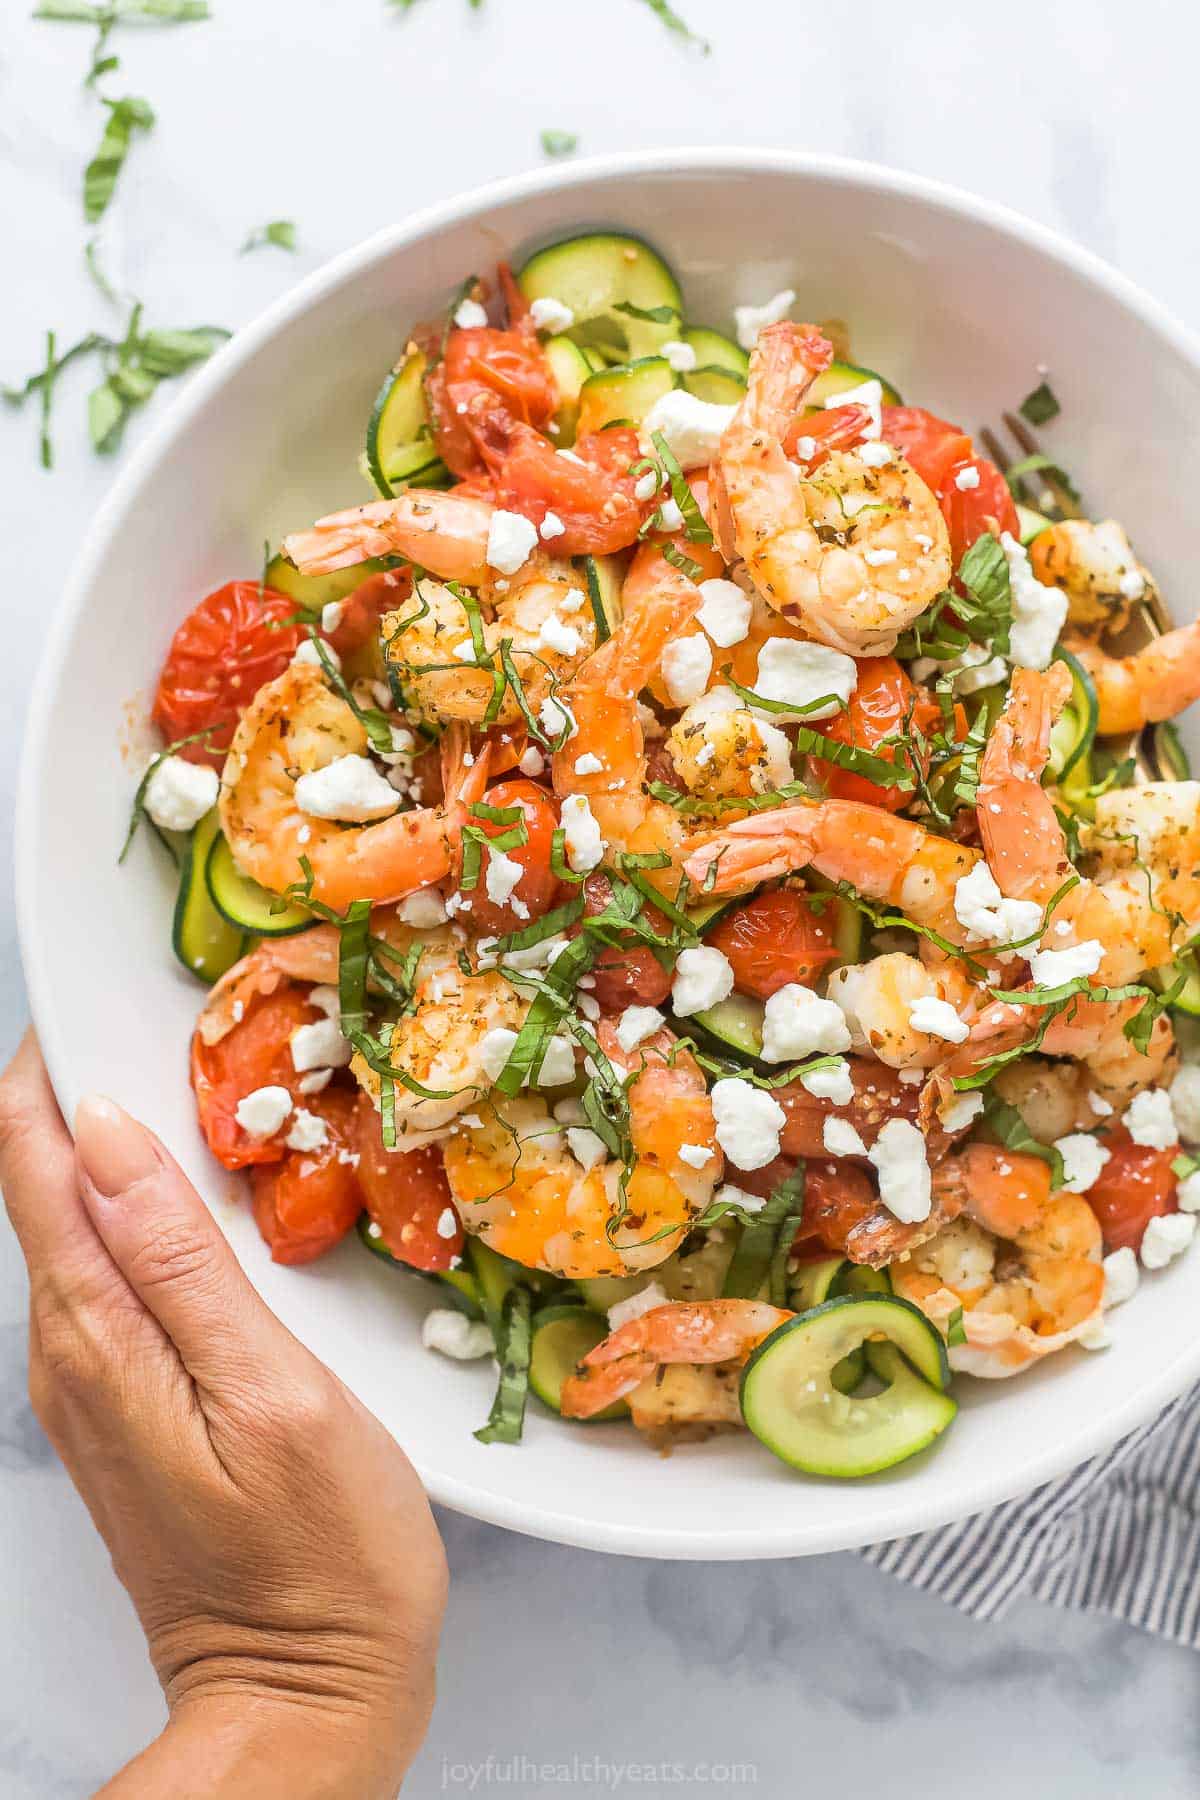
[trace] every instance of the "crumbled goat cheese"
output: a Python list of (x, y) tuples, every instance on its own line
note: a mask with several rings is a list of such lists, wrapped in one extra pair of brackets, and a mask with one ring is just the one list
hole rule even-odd
[(475, 645), (471, 639), (467, 637), (451, 647), (451, 653), (456, 659), (466, 663), (476, 663)]
[(167, 755), (160, 760), (146, 787), (143, 804), (154, 824), (164, 831), (190, 831), (216, 804), (220, 784), (217, 772), (206, 765), (191, 762), (175, 755)]
[(1195, 1171), (1179, 1179), (1176, 1191), (1176, 1202), (1180, 1211), (1187, 1213), (1200, 1212), (1200, 1171)]
[(969, 1034), (968, 1027), (959, 1017), (953, 1006), (946, 1000), (930, 995), (920, 997), (911, 1004), (909, 1011), (910, 1024), (915, 1031), (956, 1044), (964, 1041)]
[(452, 1308), (435, 1308), (426, 1315), (421, 1327), (421, 1342), (426, 1349), (438, 1352), (457, 1361), (475, 1360), (494, 1353), (496, 1347), (492, 1333), (486, 1322), (469, 1319), (464, 1313)]
[(705, 637), (698, 634), (679, 638), (667, 644), (661, 655), (661, 670), (668, 695), (673, 705), (683, 708), (704, 694), (712, 671), (713, 661), (711, 649)]
[(885, 1123), (867, 1155), (877, 1171), (881, 1203), (898, 1219), (906, 1223), (920, 1222), (928, 1217), (931, 1206), (931, 1176), (924, 1137), (919, 1129), (907, 1120), (892, 1119)]
[(1160, 1087), (1142, 1091), (1136, 1095), (1123, 1115), (1122, 1121), (1135, 1144), (1163, 1150), (1173, 1147), (1178, 1140), (1169, 1093)]
[(764, 1167), (780, 1154), (780, 1134), (786, 1122), (785, 1111), (769, 1093), (740, 1078), (734, 1077), (717, 1080), (710, 1095), (718, 1144), (733, 1166), (748, 1171)]
[(794, 290), (786, 289), (780, 291), (761, 306), (743, 305), (734, 307), (735, 328), (738, 344), (747, 351), (752, 350), (762, 329), (783, 319), (795, 302), (796, 294)]
[(679, 1160), (693, 1169), (703, 1168), (712, 1158), (714, 1154), (713, 1150), (707, 1146), (690, 1144), (681, 1144), (678, 1153)]
[(599, 826), (592, 813), (587, 796), (572, 794), (563, 799), (560, 816), (564, 835), (563, 841), (569, 866), (576, 873), (588, 873), (602, 861), (605, 845)]
[(1103, 1257), (1104, 1282), (1103, 1303), (1105, 1309), (1122, 1304), (1132, 1297), (1139, 1284), (1139, 1269), (1136, 1255), (1131, 1247), (1124, 1247)]
[(734, 986), (733, 969), (726, 956), (718, 948), (703, 945), (682, 950), (677, 959), (672, 984), (672, 1005), (677, 1016), (686, 1016), (709, 1009), (728, 997)]
[(1048, 666), (1067, 616), (1069, 601), (1065, 590), (1045, 586), (1033, 575), (1027, 550), (1006, 530), (1000, 540), (1009, 569), (1013, 618), (1010, 634), (1010, 657), (1015, 666), (1042, 670)]
[(518, 766), (522, 773), (533, 780), (542, 774), (545, 764), (545, 760), (542, 753), (536, 745), (530, 744), (519, 758)]
[(656, 401), (640, 427), (645, 442), (650, 443), (655, 432), (661, 433), (683, 470), (707, 466), (715, 457), (722, 437), (736, 411), (735, 407), (702, 401), (681, 388), (671, 390)]
[[(345, 605), (343, 601), (335, 600), (324, 604), (321, 615), (321, 628), (323, 633), (330, 634), (337, 630), (341, 622)], [(388, 703), (390, 705), (390, 693)]]
[(864, 1141), (853, 1125), (847, 1120), (831, 1115), (823, 1119), (822, 1140), (825, 1151), (834, 1156), (864, 1156), (868, 1153)]
[[(823, 644), (796, 639), (768, 638), (759, 651), (754, 692), (763, 698), (787, 704), (808, 722), (833, 716), (849, 700), (857, 684), (857, 666), (853, 658)], [(829, 704), (809, 710), (813, 702), (830, 695)]]
[(539, 535), (543, 541), (549, 541), (566, 534), (566, 526), (558, 515), (551, 511), (547, 511), (539, 529)]
[(1200, 1064), (1187, 1064), (1180, 1069), (1170, 1087), (1170, 1099), (1178, 1136), (1184, 1142), (1191, 1145), (1200, 1145)]
[(306, 996), (308, 1003), (324, 1014), (326, 1018), (340, 1020), (340, 999), (339, 990), (331, 985), (319, 984), (312, 987)]
[(574, 310), (556, 297), (546, 296), (534, 300), (530, 306), (530, 319), (536, 330), (557, 334), (566, 332), (574, 322)]
[(571, 614), (581, 610), (586, 603), (586, 597), (582, 590), (576, 587), (568, 588), (566, 593), (559, 602), (559, 608), (560, 612)]
[(1055, 1140), (1053, 1147), (1062, 1156), (1065, 1187), (1072, 1192), (1082, 1194), (1091, 1188), (1112, 1155), (1096, 1138), (1086, 1132), (1074, 1132)]
[(512, 1049), (516, 1042), (517, 1033), (509, 1028), (496, 1027), (487, 1031), (479, 1041), (478, 1054), (481, 1069), (490, 1081), (495, 1082), (508, 1062)]
[(602, 1164), (607, 1160), (608, 1152), (604, 1141), (592, 1130), (585, 1126), (570, 1126), (565, 1133), (572, 1156), (586, 1172)]
[(399, 903), (397, 914), (400, 922), (419, 930), (432, 929), (446, 921), (447, 916), (445, 899), (437, 888), (429, 887), (415, 891)]
[(670, 340), (661, 346), (659, 353), (668, 363), (672, 370), (678, 373), (688, 373), (694, 371), (697, 366), (697, 357), (695, 349), (691, 345), (679, 340)]
[(622, 1051), (627, 1054), (633, 1051), (639, 1043), (659, 1030), (665, 1022), (663, 1012), (652, 1006), (633, 1005), (627, 1008), (619, 1017), (616, 1028), (617, 1042)]
[(1059, 950), (1031, 950), (1028, 957), (1032, 980), (1039, 986), (1056, 986), (1083, 977), (1090, 977), (1098, 971), (1103, 957), (1103, 946), (1096, 940), (1086, 940), (1081, 943)]
[(464, 329), (485, 327), (488, 322), (486, 310), (477, 300), (467, 297), (460, 302), (454, 314), (455, 325)]
[(540, 1068), (536, 1078), (536, 1085), (540, 1088), (551, 1088), (563, 1086), (574, 1079), (576, 1066), (574, 1044), (570, 1038), (556, 1035), (551, 1037), (545, 1048)]
[(956, 1096), (939, 1114), (941, 1125), (947, 1133), (954, 1134), (967, 1130), (984, 1109), (984, 1096), (976, 1091)]
[(894, 460), (895, 452), (892, 446), (883, 442), (867, 442), (859, 447), (858, 455), (862, 463), (869, 467), (874, 468), (886, 466)]
[(365, 822), (389, 816), (396, 811), (399, 801), (397, 794), (366, 756), (348, 754), (297, 778), (294, 790), (295, 802), (300, 811), (317, 818), (349, 822)]
[(834, 1064), (817, 1068), (810, 1073), (799, 1075), (800, 1083), (814, 1098), (827, 1099), (839, 1106), (849, 1105), (855, 1096), (854, 1083), (848, 1062), (842, 1059)]
[(296, 1085), (299, 1092), (306, 1097), (323, 1091), (332, 1078), (333, 1072), (332, 1068), (321, 1068), (306, 1073), (298, 1079)]
[(634, 485), (634, 497), (639, 501), (644, 502), (654, 497), (658, 488), (658, 473), (652, 469), (641, 476)]
[(1118, 583), (1119, 591), (1124, 598), (1131, 600), (1138, 600), (1144, 595), (1146, 585), (1144, 575), (1137, 569), (1131, 569), (1123, 573)]
[(498, 905), (504, 905), (510, 898), (525, 873), (522, 863), (495, 848), (488, 850), (485, 885), (488, 898)]
[(277, 1132), (292, 1110), (292, 1098), (285, 1086), (269, 1085), (254, 1090), (241, 1098), (235, 1109), (235, 1117), (240, 1127), (251, 1137), (265, 1138)]
[(1141, 1242), (1140, 1253), (1142, 1265), (1149, 1270), (1161, 1269), (1190, 1246), (1197, 1229), (1197, 1216), (1193, 1213), (1180, 1213), (1176, 1212), (1153, 1217), (1148, 1222)]
[(956, 881), (954, 901), (955, 916), (968, 933), (968, 943), (988, 942), (1009, 943), (1026, 938), (1040, 925), (1042, 910), (1035, 902), (1004, 898), (987, 863), (981, 859), (969, 873)]
[(318, 1068), (347, 1066), (353, 1054), (352, 1046), (342, 1034), (337, 1019), (326, 1018), (297, 1027), (290, 1035), (290, 1047), (293, 1066), (298, 1074)]
[(956, 488), (960, 491), (967, 491), (977, 489), (980, 484), (980, 474), (978, 468), (972, 464), (960, 469), (954, 479)]
[(576, 775), (586, 776), (602, 772), (605, 766), (600, 757), (591, 752), (587, 752), (577, 758), (574, 767)]
[(538, 543), (538, 530), (522, 515), (498, 508), (492, 515), (489, 527), (485, 559), (489, 567), (497, 570), (503, 575), (513, 575), (523, 565)]
[(669, 1302), (669, 1297), (663, 1288), (655, 1281), (651, 1280), (645, 1287), (609, 1308), (607, 1317), (610, 1331), (614, 1331), (652, 1310)]
[(456, 1236), (458, 1229), (458, 1217), (452, 1208), (447, 1207), (442, 1210), (437, 1221), (436, 1230), (438, 1235), (445, 1240), (451, 1240)]
[(292, 665), (314, 665), (321, 669), (325, 660), (336, 672), (341, 670), (340, 657), (330, 644), (323, 642), (324, 662), (312, 638), (306, 637), (298, 646), (291, 659)]
[(302, 1152), (308, 1152), (321, 1148), (328, 1142), (329, 1134), (326, 1121), (318, 1115), (298, 1107), (295, 1112), (285, 1141), (289, 1148)]
[(548, 695), (542, 702), (538, 716), (540, 726), (547, 737), (556, 740), (565, 732), (567, 741), (577, 733), (577, 724), (569, 709), (562, 701)]
[(837, 1054), (850, 1048), (851, 1039), (844, 1013), (834, 1001), (820, 997), (811, 989), (799, 983), (788, 983), (767, 998), (764, 1006), (762, 1054), (766, 1061), (783, 1062), (799, 1059), (812, 1054)]
[(735, 582), (720, 577), (704, 580), (698, 585), (703, 599), (696, 616), (703, 629), (717, 646), (727, 648), (744, 641), (748, 634), (752, 613), (752, 601)]
[(576, 628), (566, 623), (557, 614), (551, 613), (544, 621), (541, 627), (538, 640), (539, 646), (570, 656), (576, 654), (582, 647), (583, 640)]
[(718, 1187), (713, 1196), (713, 1203), (738, 1208), (742, 1213), (753, 1214), (761, 1211), (766, 1204), (766, 1197), (754, 1195), (730, 1182), (725, 1182)]

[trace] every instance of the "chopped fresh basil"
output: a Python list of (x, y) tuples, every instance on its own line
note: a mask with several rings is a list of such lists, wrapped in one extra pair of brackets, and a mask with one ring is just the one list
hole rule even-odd
[[(628, 300), (614, 303), (612, 310), (640, 321), (663, 324), (674, 324), (682, 318), (678, 308), (665, 305), (647, 309), (639, 307)], [(656, 443), (660, 434), (655, 434)]]
[[(803, 1212), (805, 1187), (805, 1164), (801, 1160), (793, 1172), (774, 1189), (763, 1207), (744, 1228), (725, 1277), (722, 1292), (724, 1298), (756, 1298), (764, 1284), (770, 1282), (773, 1291), (779, 1261), (786, 1279), (786, 1258)], [(785, 1235), (787, 1242), (781, 1258), (777, 1255)]]
[(540, 134), (540, 144), (544, 153), (551, 158), (561, 158), (571, 155), (578, 147), (578, 136), (571, 132), (553, 129), (543, 129)]
[(1004, 1146), (1016, 1152), (1034, 1156), (1047, 1163), (1050, 1169), (1052, 1190), (1057, 1190), (1065, 1186), (1065, 1174), (1062, 1155), (1057, 1149), (1034, 1138), (1018, 1109), (1005, 1102), (994, 1093), (985, 1096), (984, 1123)]
[(239, 254), (244, 254), (264, 246), (275, 246), (294, 253), (297, 249), (296, 226), (293, 221), (281, 219), (272, 221), (251, 231), (241, 248)]
[(711, 53), (711, 43), (694, 32), (666, 0), (642, 0), (659, 19), (667, 29), (700, 54), (706, 56)]
[(1020, 404), (1018, 409), (1021, 415), (1031, 424), (1036, 426), (1047, 423), (1059, 415), (1061, 410), (1060, 403), (1047, 382), (1043, 380), (1037, 387), (1028, 394)]
[(135, 130), (149, 131), (155, 124), (155, 115), (148, 102), (138, 96), (128, 96), (117, 100), (101, 99), (109, 114), (99, 147), (85, 169), (83, 180), (84, 215), (93, 224), (102, 216), (111, 200)]
[(963, 1321), (963, 1308), (960, 1304), (948, 1317), (946, 1326), (945, 1339), (947, 1346), (955, 1346), (965, 1344), (967, 1339)]
[[(705, 545), (713, 545), (713, 534), (704, 517), (679, 463), (662, 433), (653, 432), (652, 441), (668, 478), (672, 497), (683, 518), (685, 534), (689, 541)], [(671, 308), (655, 308), (655, 316), (659, 313), (671, 314)]]
[(497, 1388), (487, 1423), (473, 1434), (482, 1443), (518, 1443), (521, 1439), (528, 1392), (532, 1337), (531, 1330), (532, 1299), (528, 1287), (514, 1284), (505, 1295), (501, 1313), (499, 1338), (496, 1347), (500, 1368)]

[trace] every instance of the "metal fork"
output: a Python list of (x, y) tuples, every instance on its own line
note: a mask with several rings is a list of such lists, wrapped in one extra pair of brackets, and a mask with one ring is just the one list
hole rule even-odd
[[(1174, 627), (1154, 579), (1144, 570), (1146, 586), (1142, 597), (1132, 606), (1128, 620), (1111, 644), (1118, 654), (1132, 654)], [(1132, 756), (1134, 763), (1134, 780), (1140, 783), (1170, 779), (1174, 773), (1166, 763), (1158, 728), (1150, 725), (1126, 736), (1105, 738), (1104, 744), (1118, 763)], [(1017, 477), (1022, 501), (1055, 522), (1085, 517), (1073, 495), (1051, 469), (1039, 469)], [(1041, 446), (1025, 421), (1018, 413), (1002, 413), (1002, 426), (1017, 445), (1019, 456), (1010, 455), (1001, 433), (984, 425), (979, 435), (989, 455), (1005, 475), (1016, 462), (1041, 454)]]

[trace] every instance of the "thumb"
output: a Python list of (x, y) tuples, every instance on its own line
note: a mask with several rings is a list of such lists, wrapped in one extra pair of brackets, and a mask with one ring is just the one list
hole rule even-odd
[(290, 1336), (254, 1290), (198, 1193), (151, 1133), (110, 1100), (94, 1094), (82, 1099), (75, 1116), (75, 1148), (81, 1198), (98, 1234), (125, 1279), (174, 1344), (187, 1371), (202, 1386), (218, 1389), (236, 1376), (245, 1376), (248, 1361), (269, 1368)]

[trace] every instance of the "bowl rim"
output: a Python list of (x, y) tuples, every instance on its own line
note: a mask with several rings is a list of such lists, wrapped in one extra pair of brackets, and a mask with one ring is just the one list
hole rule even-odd
[[(208, 402), (279, 330), (364, 268), (412, 246), (428, 234), (506, 205), (595, 183), (663, 174), (792, 175), (914, 200), (1006, 236), (1064, 266), (1108, 295), (1200, 370), (1200, 339), (1157, 300), (1099, 256), (1007, 206), (928, 176), (831, 154), (764, 147), (728, 148), (698, 146), (612, 153), (535, 169), (491, 182), (408, 214), (327, 261), (262, 310), (201, 368), (132, 454), (102, 501), (87, 530), (52, 618), (33, 684), (19, 762), (14, 829), (14, 878), (17, 931), (32, 1016), (56, 1095), (68, 1118), (79, 1098), (52, 1003), (53, 963), (39, 932), (36, 901), (39, 816), (37, 799), (50, 740), (55, 676), (84, 610), (87, 594), (131, 500)], [(469, 1516), (532, 1536), (580, 1548), (669, 1559), (745, 1560), (835, 1551), (863, 1544), (861, 1524), (838, 1524), (836, 1504), (821, 1526), (766, 1531), (735, 1523), (723, 1529), (637, 1529), (534, 1506), (415, 1463), (432, 1500)], [(970, 1517), (1078, 1467), (1154, 1415), (1200, 1374), (1199, 1338), (1192, 1354), (1179, 1355), (1130, 1396), (1025, 1465), (982, 1474), (931, 1505), (926, 1495), (919, 1518), (896, 1499), (896, 1485), (879, 1488), (881, 1509), (900, 1515), (881, 1543)]]

